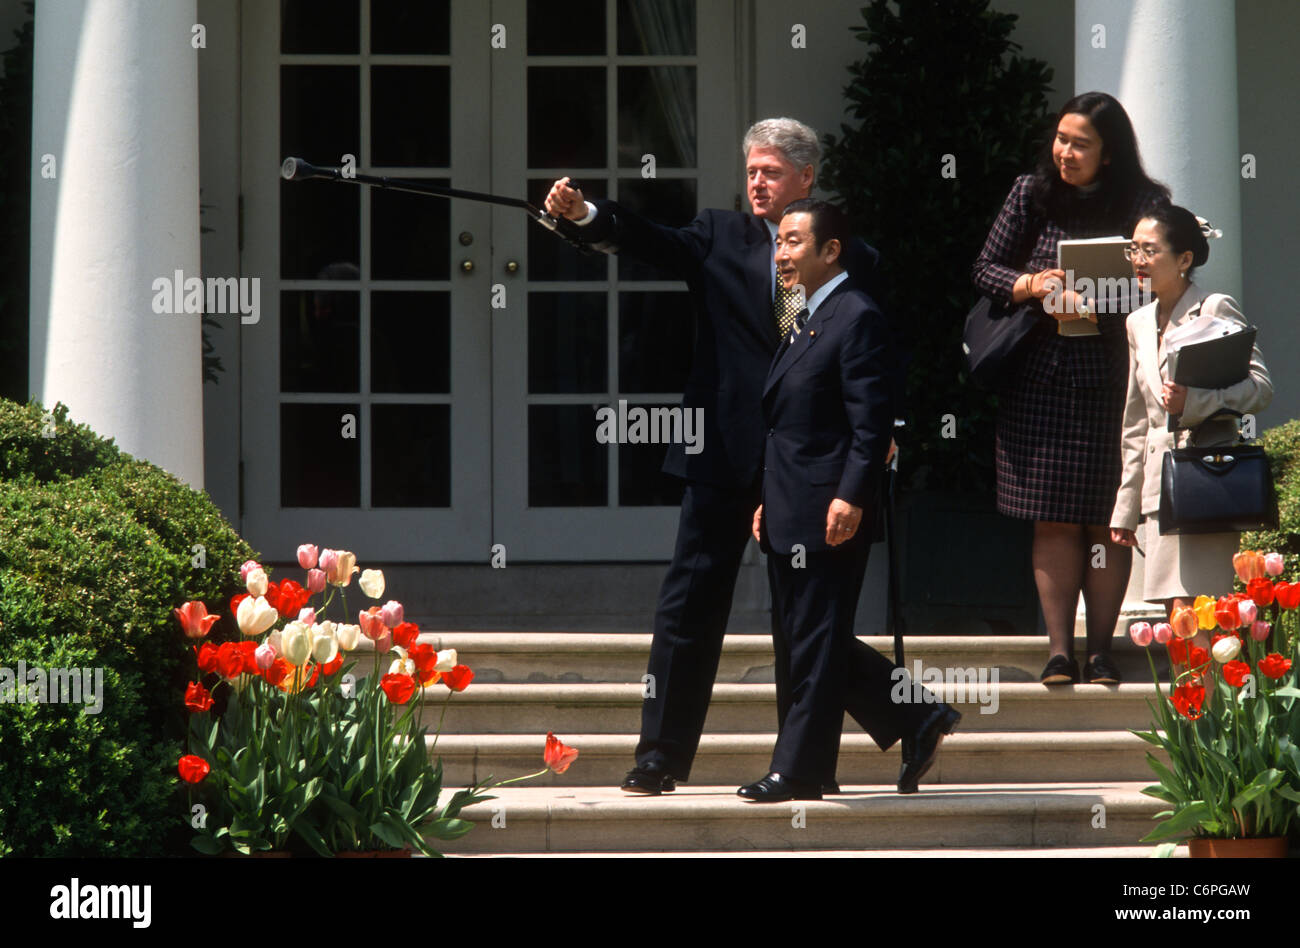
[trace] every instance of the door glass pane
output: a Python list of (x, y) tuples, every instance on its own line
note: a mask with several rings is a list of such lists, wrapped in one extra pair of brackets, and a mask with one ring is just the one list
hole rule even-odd
[(673, 393), (683, 391), (689, 374), (694, 346), (694, 325), (689, 292), (619, 292), (619, 391), (623, 393)]
[(280, 332), (280, 387), (282, 392), (358, 392), (360, 383), (359, 362), (359, 293), (356, 289), (341, 289), (281, 291)]
[(450, 393), (451, 366), (450, 294), (446, 292), (378, 291), (371, 293), (371, 392)]
[(281, 276), (285, 279), (357, 279), (360, 253), (360, 206), (361, 188), (357, 186), (315, 181), (301, 183), (280, 181), (281, 211)]
[(606, 293), (529, 293), (528, 300), (529, 393), (537, 394), (608, 392), (606, 342), (607, 338)]
[(608, 479), (606, 456), (607, 446), (597, 442), (595, 404), (576, 405), (530, 405), (528, 411), (529, 507), (606, 506)]
[(360, 0), (281, 0), (281, 52), (288, 54), (354, 54), (358, 52)]
[(606, 166), (606, 69), (602, 66), (531, 66), (527, 70), (528, 120), (527, 164), (532, 168), (596, 168)]
[(450, 68), (445, 66), (405, 66), (376, 66), (371, 68), (371, 162), (373, 166), (425, 166), (446, 167), (450, 162)]
[(695, 167), (697, 158), (696, 137), (696, 70), (694, 66), (619, 66), (618, 71), (618, 155), (620, 167), (642, 166), (644, 155), (653, 155), (658, 167)]
[(345, 414), (355, 419), (353, 431), (360, 432), (360, 405), (356, 402), (320, 404), (280, 404), (280, 437), (281, 507), (357, 507), (360, 501), (360, 443), (358, 437), (344, 437)]
[(420, 0), (416, 4), (406, 0), (370, 0), (371, 20), (371, 52), (377, 54), (448, 54), (450, 35), (450, 0)]
[(620, 55), (696, 55), (696, 13), (694, 0), (617, 0), (617, 50)]
[(450, 405), (400, 405), (376, 404), (371, 407), (372, 427), (372, 505), (376, 507), (451, 507), (450, 432)]
[[(662, 466), (668, 447), (665, 443), (645, 443), (641, 444), (619, 444), (618, 449), (619, 486), (618, 503), (622, 506), (680, 506), (684, 492), (684, 483), (681, 479), (662, 473)], [(681, 408), (678, 406), (657, 406), (663, 408)], [(640, 406), (648, 409), (656, 406)], [(692, 429), (694, 436), (699, 434)]]
[[(449, 200), (442, 198), (371, 188), (371, 223), (372, 279), (401, 279), (444, 280), (450, 277), (449, 253), (451, 248)], [(411, 179), (425, 180), (434, 185), (448, 186), (448, 179)]]
[(357, 67), (348, 65), (281, 65), (280, 123), (281, 157), (300, 157), (314, 164), (336, 166), (341, 164), (343, 154), (360, 155), (360, 104), (359, 73)]
[(605, 0), (527, 0), (527, 51), (529, 55), (603, 55), (605, 51)]

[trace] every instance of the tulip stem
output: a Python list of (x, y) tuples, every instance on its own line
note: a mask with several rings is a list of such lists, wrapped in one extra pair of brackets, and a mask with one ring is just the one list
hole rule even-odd
[(509, 784), (538, 777), (547, 773), (551, 768), (545, 767), (538, 772), (501, 781), (492, 786), (494, 789)]

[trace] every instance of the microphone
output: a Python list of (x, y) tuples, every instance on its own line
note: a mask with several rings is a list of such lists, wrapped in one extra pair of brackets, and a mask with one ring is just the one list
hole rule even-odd
[(311, 164), (300, 158), (294, 157), (287, 157), (281, 165), (281, 175), (283, 179), (293, 181), (305, 180), (315, 178), (334, 178), (338, 176), (337, 169), (322, 168)]

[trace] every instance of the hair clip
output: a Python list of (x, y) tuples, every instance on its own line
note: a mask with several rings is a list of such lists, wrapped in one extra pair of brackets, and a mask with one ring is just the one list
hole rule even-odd
[(1221, 230), (1214, 228), (1210, 225), (1209, 221), (1202, 217), (1196, 215), (1195, 219), (1203, 235), (1208, 239), (1212, 239), (1221, 238), (1223, 235)]

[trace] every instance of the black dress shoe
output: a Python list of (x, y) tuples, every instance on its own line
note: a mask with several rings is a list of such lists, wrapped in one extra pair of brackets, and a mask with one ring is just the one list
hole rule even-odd
[(673, 776), (660, 768), (652, 767), (638, 767), (629, 771), (621, 785), (621, 789), (625, 792), (652, 795), (657, 795), (664, 792), (673, 792), (676, 788), (676, 782)]
[(1121, 679), (1120, 674), (1111, 657), (1110, 652), (1100, 652), (1096, 657), (1089, 660), (1085, 666), (1084, 679), (1087, 683), (1106, 684), (1118, 684)]
[(943, 737), (956, 729), (962, 715), (947, 703), (940, 703), (925, 719), (912, 737), (911, 756), (902, 763), (897, 788), (900, 794), (917, 793), (920, 778), (932, 767)]
[(738, 795), (752, 802), (781, 802), (791, 800), (822, 800), (822, 789), (820, 784), (797, 781), (773, 772), (756, 782), (738, 789)]
[(1062, 655), (1054, 655), (1049, 660), (1040, 676), (1040, 681), (1046, 685), (1071, 684), (1078, 683), (1080, 679), (1079, 666), (1073, 658)]

